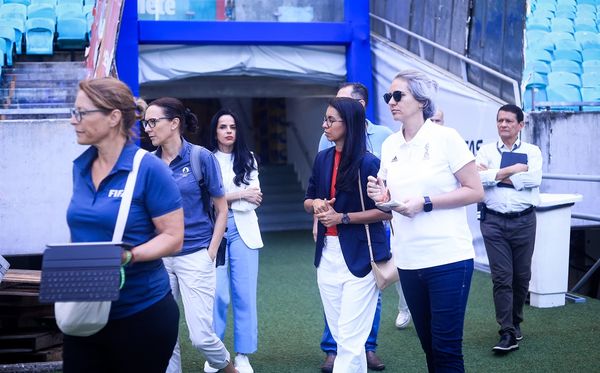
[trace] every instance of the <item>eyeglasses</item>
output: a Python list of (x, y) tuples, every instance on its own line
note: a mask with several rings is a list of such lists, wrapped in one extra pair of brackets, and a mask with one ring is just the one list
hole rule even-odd
[(403, 96), (407, 95), (406, 94), (400, 91), (395, 91), (391, 93), (385, 93), (383, 96), (383, 98), (386, 104), (388, 104), (392, 97), (396, 102), (400, 102)]
[(75, 108), (71, 108), (70, 110), (71, 116), (72, 116), (79, 122), (84, 118), (82, 117), (90, 113), (99, 112), (106, 112), (109, 110), (103, 109), (83, 110), (79, 110)]
[(333, 121), (332, 119), (327, 117), (328, 116), (324, 116), (323, 121), (323, 123), (326, 123), (327, 128), (329, 128), (334, 124), (332, 123), (339, 122), (343, 122), (345, 121), (341, 120), (334, 119)]
[(144, 129), (149, 128), (153, 128), (156, 126), (157, 122), (164, 119), (170, 120), (173, 118), (165, 117), (160, 117), (158, 118), (153, 118), (146, 120), (141, 120), (140, 122), (142, 125)]

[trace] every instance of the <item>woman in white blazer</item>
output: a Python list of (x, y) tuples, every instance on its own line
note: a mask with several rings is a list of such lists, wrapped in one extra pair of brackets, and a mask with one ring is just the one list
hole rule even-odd
[(257, 302), (257, 287), (259, 256), (258, 249), (263, 246), (256, 214), (254, 210), (260, 205), (262, 198), (258, 176), (257, 163), (253, 155), (248, 149), (244, 139), (243, 128), (236, 114), (230, 110), (222, 109), (213, 116), (210, 127), (211, 146), (220, 165), (225, 193), (229, 208), (226, 234), (227, 246), (224, 265), (217, 268), (217, 283), (214, 312), (214, 330), (222, 340), (225, 333), (228, 307), (231, 300), (234, 317), (234, 348), (237, 353), (235, 360), (235, 366), (240, 373), (253, 373), (247, 355), (256, 352), (258, 343)]

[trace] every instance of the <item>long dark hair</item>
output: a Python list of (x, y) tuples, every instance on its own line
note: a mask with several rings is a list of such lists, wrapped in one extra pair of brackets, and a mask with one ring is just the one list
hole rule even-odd
[(185, 129), (194, 133), (198, 125), (198, 121), (197, 117), (190, 109), (186, 108), (180, 100), (170, 97), (162, 97), (152, 101), (148, 106), (155, 106), (160, 107), (163, 111), (165, 116), (171, 119), (178, 118), (180, 122), (179, 130), (182, 134)]
[(235, 185), (239, 186), (243, 183), (249, 185), (250, 172), (257, 169), (254, 163), (254, 158), (245, 141), (244, 131), (244, 127), (241, 123), (236, 113), (229, 109), (220, 109), (212, 118), (210, 124), (210, 147), (213, 152), (218, 151), (217, 130), (218, 120), (225, 115), (230, 115), (233, 119), (236, 125), (236, 135), (232, 154), (234, 158), (233, 165), (233, 170), (235, 174), (234, 181)]
[(366, 152), (365, 127), (366, 121), (364, 108), (356, 99), (344, 97), (336, 97), (329, 100), (329, 106), (335, 109), (339, 114), (344, 123), (346, 130), (345, 138), (336, 182), (336, 190), (340, 190), (349, 191), (354, 189), (358, 174), (359, 167)]

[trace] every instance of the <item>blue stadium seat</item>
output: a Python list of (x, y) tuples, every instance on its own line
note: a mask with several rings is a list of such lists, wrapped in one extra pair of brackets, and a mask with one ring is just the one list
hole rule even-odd
[(581, 45), (578, 41), (572, 40), (568, 40), (564, 39), (566, 40), (557, 40), (555, 43), (555, 49), (570, 49), (578, 51), (582, 51), (582, 47)]
[(528, 61), (543, 61), (547, 63), (550, 63), (553, 59), (552, 54), (548, 51), (544, 49), (526, 49), (525, 51), (525, 55), (526, 65)]
[(574, 33), (574, 25), (572, 20), (567, 18), (554, 18), (552, 21), (551, 28), (553, 32), (563, 32)]
[(4, 3), (7, 4), (19, 4), (27, 6), (30, 5), (31, 1), (29, 0), (4, 0)]
[(589, 60), (600, 60), (600, 49), (593, 49), (587, 48), (589, 49), (584, 49), (582, 53), (583, 55), (583, 59), (584, 61)]
[(59, 5), (62, 4), (71, 3), (78, 4), (82, 6), (84, 5), (84, 1), (82, 0), (57, 0), (57, 4)]
[(531, 111), (537, 102), (542, 102), (547, 101), (547, 94), (545, 88), (529, 87), (525, 90), (523, 97), (523, 107), (525, 111)]
[(553, 71), (548, 74), (548, 86), (553, 86), (570, 85), (578, 88), (581, 87), (581, 81), (579, 76), (573, 73), (562, 71), (556, 71), (558, 72)]
[(551, 21), (547, 18), (543, 17), (529, 17), (526, 22), (526, 29), (529, 30), (541, 30), (549, 32), (551, 31), (550, 22)]
[(550, 65), (545, 62), (537, 60), (533, 60), (535, 61), (526, 61), (525, 67), (524, 71), (530, 71), (541, 74), (546, 75), (550, 72), (551, 72)]
[(574, 7), (571, 9), (566, 9), (568, 8), (561, 9), (557, 9), (556, 13), (555, 14), (556, 17), (565, 18), (572, 20), (574, 20), (576, 17), (576, 12)]
[(60, 49), (83, 49), (87, 43), (87, 21), (82, 17), (78, 18), (59, 18), (57, 24), (57, 44)]
[(587, 60), (582, 62), (583, 73), (594, 72), (600, 72), (600, 60)]
[(583, 59), (581, 52), (577, 50), (573, 49), (556, 49), (553, 54), (553, 56), (555, 61), (564, 60), (572, 61), (576, 62), (580, 65), (582, 63)]
[(554, 18), (555, 14), (555, 11), (548, 9), (536, 9), (532, 14), (533, 16), (538, 17), (544, 17), (550, 19)]
[(548, 10), (554, 12), (556, 11), (556, 3), (553, 1), (539, 1), (541, 2), (537, 2), (535, 8), (536, 6), (535, 12), (538, 12), (542, 10)]
[(595, 18), (583, 18), (578, 16), (575, 20), (575, 23), (574, 28), (576, 32), (579, 31), (584, 31), (597, 32), (598, 30), (596, 24)]
[(551, 66), (552, 72), (567, 72), (579, 75), (582, 73), (581, 65), (577, 62), (570, 60), (556, 60), (551, 62)]
[(22, 54), (22, 36), (25, 29), (25, 22), (17, 18), (9, 18), (7, 19), (1, 19), (1, 23), (6, 26), (9, 26), (13, 28), (15, 32), (15, 49), (17, 54)]
[(549, 37), (555, 44), (557, 40), (574, 40), (574, 37), (572, 33), (566, 32), (554, 31), (549, 34)]
[(595, 0), (578, 0), (577, 3), (580, 4), (585, 4), (596, 5), (599, 3)]
[(82, 6), (78, 4), (70, 3), (62, 3), (56, 6), (56, 14), (57, 20), (60, 18), (80, 18), (84, 19), (85, 17)]
[(12, 60), (13, 50), (15, 42), (15, 33), (14, 29), (10, 26), (5, 25), (0, 23), (0, 49), (6, 57), (6, 63), (8, 66), (12, 66)]
[[(571, 85), (549, 85), (546, 90), (547, 96), (548, 101), (553, 102), (571, 103), (572, 102), (581, 102), (582, 98), (579, 88)], [(564, 106), (562, 107), (555, 107), (554, 110), (579, 110), (578, 106)]]
[(587, 72), (582, 74), (581, 79), (582, 83), (582, 87), (600, 87), (600, 72)]
[(526, 30), (526, 34), (527, 42), (528, 45), (532, 45), (536, 43), (537, 41), (542, 40), (550, 40), (549, 37), (550, 33), (542, 30)]
[(31, 0), (31, 4), (43, 4), (47, 5), (56, 6), (56, 0)]
[[(581, 88), (581, 92), (582, 100), (586, 102), (600, 102), (600, 87), (583, 87), (585, 88)], [(584, 107), (584, 111), (599, 111), (600, 107)]]
[(577, 11), (578, 17), (580, 14), (587, 15), (592, 14), (596, 15), (596, 3), (584, 3), (580, 1), (577, 5)]
[(27, 16), (27, 6), (22, 4), (11, 3), (7, 3), (0, 7), (0, 19), (11, 19), (11, 18), (20, 20), (25, 23)]
[(569, 6), (575, 8), (577, 3), (577, 0), (557, 0), (556, 3), (557, 9), (558, 9), (562, 6)]
[(46, 18), (34, 18), (28, 20), (26, 24), (26, 52), (28, 55), (37, 54), (35, 55), (42, 54), (46, 55), (49, 54), (53, 54), (53, 43), (55, 27), (54, 21)]
[(582, 49), (595, 48), (600, 48), (600, 38), (596, 32), (583, 31), (579, 31), (575, 33), (575, 40), (580, 43)]
[(27, 9), (28, 19), (41, 18), (52, 20), (56, 21), (56, 16), (55, 7), (45, 4), (31, 4)]

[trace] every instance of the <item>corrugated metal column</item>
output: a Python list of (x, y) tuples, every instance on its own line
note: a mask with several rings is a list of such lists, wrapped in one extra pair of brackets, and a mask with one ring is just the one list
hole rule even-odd
[[(369, 90), (370, 95), (374, 92), (372, 73), (369, 15), (369, 0), (345, 0), (344, 6), (345, 12), (345, 21), (349, 26), (351, 30), (351, 43), (347, 46), (346, 55), (347, 81), (361, 81)], [(374, 118), (374, 108), (373, 101), (376, 97), (371, 97), (367, 107), (366, 114), (368, 118)]]

